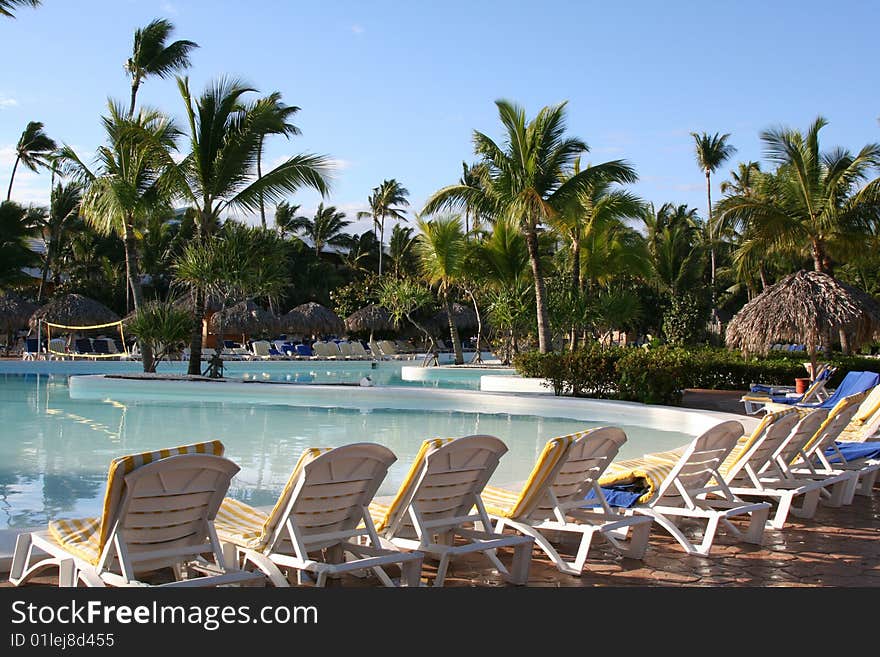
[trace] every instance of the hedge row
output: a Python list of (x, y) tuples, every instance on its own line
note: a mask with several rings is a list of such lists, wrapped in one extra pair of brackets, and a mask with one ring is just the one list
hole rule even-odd
[[(646, 351), (637, 348), (604, 347), (597, 344), (590, 344), (574, 352), (557, 352), (546, 354), (531, 352), (515, 356), (514, 365), (522, 376), (548, 379), (557, 395), (567, 395), (628, 400), (657, 404), (679, 404), (685, 388), (728, 390), (746, 390), (755, 382), (793, 386), (795, 378), (807, 376), (802, 363), (807, 360), (804, 355), (745, 359), (737, 352), (713, 348), (687, 349), (664, 346)], [(828, 385), (835, 387), (849, 370), (880, 370), (879, 359), (835, 354), (829, 361), (839, 369)]]

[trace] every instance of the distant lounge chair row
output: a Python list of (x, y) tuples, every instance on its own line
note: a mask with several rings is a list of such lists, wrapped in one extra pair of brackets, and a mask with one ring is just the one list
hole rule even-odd
[[(307, 448), (300, 457), (273, 508), (266, 513), (224, 496), (238, 467), (223, 456), (223, 445), (217, 441), (122, 457), (111, 462), (102, 517), (53, 521), (46, 532), (22, 533), (17, 540), (9, 581), (18, 586), (46, 568), (58, 568), (60, 585), (142, 585), (139, 575), (171, 565), (175, 586), (211, 586), (219, 584), (325, 584), (331, 576), (372, 571), (383, 585), (418, 585), (426, 554), (439, 560), (433, 585), (442, 586), (451, 560), (462, 554), (481, 551), (510, 583), (527, 582), (533, 545), (545, 552), (561, 572), (581, 575), (594, 536), (601, 536), (626, 557), (642, 559), (654, 524), (671, 534), (688, 554), (709, 555), (718, 529), (725, 528), (739, 540), (760, 544), (765, 527), (784, 528), (789, 514), (811, 518), (820, 502), (833, 507), (851, 503), (855, 495), (871, 496), (880, 468), (878, 433), (880, 425), (880, 387), (842, 399), (832, 410), (787, 408), (767, 415), (750, 435), (737, 420), (719, 423), (679, 449), (623, 461), (613, 461), (627, 437), (619, 427), (601, 427), (549, 440), (524, 485), (517, 491), (487, 485), (507, 447), (495, 436), (480, 435), (424, 441), (394, 498), (386, 505), (373, 499), (396, 456), (381, 444), (357, 443), (331, 449)], [(581, 535), (574, 560), (563, 559), (556, 545), (558, 533)], [(679, 525), (684, 518), (706, 522), (699, 544), (692, 541)], [(496, 550), (513, 548), (511, 565), (502, 564)], [(51, 556), (33, 561), (34, 546)]]

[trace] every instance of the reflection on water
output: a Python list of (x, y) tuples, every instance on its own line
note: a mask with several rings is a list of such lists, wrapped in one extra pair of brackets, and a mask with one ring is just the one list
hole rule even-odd
[[(241, 467), (228, 494), (256, 505), (273, 505), (302, 449), (312, 446), (334, 446), (361, 441), (377, 442), (390, 448), (398, 457), (378, 494), (394, 494), (424, 438), (485, 433), (499, 436), (510, 447), (492, 480), (494, 484), (525, 479), (547, 439), (584, 429), (592, 423), (565, 419), (501, 414), (383, 410), (367, 411), (208, 402), (132, 402), (70, 400), (66, 375), (0, 375), (0, 527), (40, 526), (52, 518), (99, 515), (109, 461), (118, 455), (219, 438), (226, 447), (226, 455)], [(690, 438), (685, 434), (624, 427), (630, 438), (620, 457), (679, 446)]]

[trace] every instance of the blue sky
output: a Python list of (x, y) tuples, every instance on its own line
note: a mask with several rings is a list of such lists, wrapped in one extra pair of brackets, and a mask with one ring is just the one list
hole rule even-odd
[[(274, 137), (267, 145), (266, 162), (279, 162), (291, 154), (308, 151), (331, 156), (338, 164), (328, 201), (354, 216), (376, 184), (395, 177), (409, 189), (416, 210), (435, 189), (458, 180), (462, 160), (473, 160), (471, 136), (474, 129), (499, 137), (495, 99), (505, 98), (523, 105), (532, 117), (542, 106), (568, 100), (568, 132), (588, 142), (590, 163), (623, 157), (636, 166), (641, 180), (633, 189), (648, 201), (688, 203), (705, 213), (705, 179), (694, 163), (692, 131), (728, 132), (739, 151), (732, 162), (761, 158), (760, 130), (781, 124), (803, 129), (820, 113), (831, 122), (822, 132), (822, 146), (855, 148), (880, 140), (880, 86), (878, 80), (880, 4), (877, 0), (737, 2), (631, 0), (625, 3), (567, 0), (543, 3), (516, 0), (421, 2), (338, 1), (330, 2), (191, 0), (44, 0), (42, 8), (19, 10), (16, 20), (0, 19), (0, 186), (5, 191), (13, 161), (12, 149), (28, 120), (40, 120), (49, 134), (88, 155), (102, 140), (99, 118), (109, 97), (125, 101), (130, 90), (123, 69), (135, 29), (160, 16), (176, 24), (175, 37), (199, 42), (189, 74), (194, 91), (223, 73), (240, 77), (265, 93), (280, 91), (285, 102), (302, 108), (295, 121), (304, 134), (289, 141)], [(182, 121), (182, 103), (173, 80), (149, 79), (142, 87), (137, 102), (160, 108)], [(21, 202), (46, 202), (49, 178), (18, 170), (13, 196)], [(316, 194), (302, 191), (292, 199), (310, 210), (319, 202)], [(714, 195), (727, 169), (716, 178)]]

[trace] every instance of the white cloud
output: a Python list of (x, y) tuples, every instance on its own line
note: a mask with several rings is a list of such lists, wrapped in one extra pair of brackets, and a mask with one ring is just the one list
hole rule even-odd
[(0, 146), (0, 167), (5, 168), (7, 167), (11, 168), (14, 164), (16, 156), (15, 146), (11, 145)]
[(9, 107), (13, 107), (18, 106), (18, 102), (15, 98), (0, 97), (0, 110), (5, 109)]
[(352, 33), (356, 34), (357, 35), (363, 34), (365, 32), (365, 28), (362, 26), (358, 24), (353, 24), (350, 28)]
[(161, 10), (169, 14), (174, 15), (179, 15), (179, 10), (177, 6), (167, 1), (160, 2), (159, 6)]
[(351, 168), (353, 163), (349, 160), (344, 159), (340, 158), (331, 158), (329, 161), (330, 165), (333, 170), (338, 171), (346, 170)]

